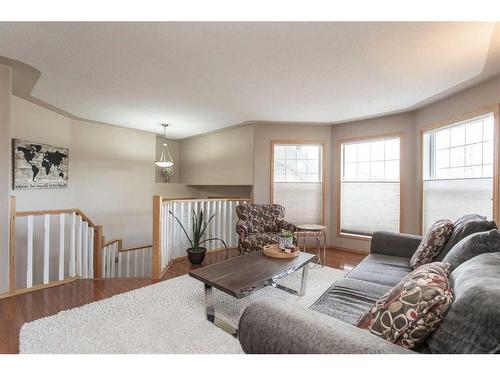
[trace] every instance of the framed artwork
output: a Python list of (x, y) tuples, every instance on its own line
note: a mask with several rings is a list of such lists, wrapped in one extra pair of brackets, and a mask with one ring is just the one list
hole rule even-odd
[(32, 189), (66, 188), (68, 184), (69, 160), (69, 149), (18, 139), (13, 139), (13, 187), (15, 190)]

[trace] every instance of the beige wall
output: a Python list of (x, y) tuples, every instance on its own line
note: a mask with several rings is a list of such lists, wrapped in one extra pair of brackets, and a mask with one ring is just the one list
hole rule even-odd
[(0, 177), (0, 271), (0, 294), (8, 290), (9, 249), (9, 200), (10, 178), (10, 150), (11, 146), (10, 139), (10, 109), (11, 87), (11, 68), (6, 66), (0, 65)]
[(185, 139), (180, 142), (180, 182), (191, 185), (253, 185), (253, 148), (254, 130), (253, 125), (225, 130), (215, 133)]
[[(254, 176), (254, 201), (257, 203), (270, 203), (271, 187), (271, 142), (280, 140), (285, 141), (301, 140), (304, 141), (319, 141), (324, 142), (326, 156), (324, 162), (324, 166), (325, 174), (324, 179), (326, 195), (325, 198), (325, 208), (324, 217), (326, 226), (330, 228), (331, 184), (331, 126), (325, 125), (286, 123), (259, 123), (255, 125)], [(329, 230), (329, 234), (333, 233)]]
[(154, 134), (118, 127), (72, 120), (12, 95), (11, 110), (11, 136), (57, 146), (64, 146), (70, 148), (69, 181), (68, 188), (59, 189), (12, 191), (17, 199), (18, 210), (29, 210), (77, 207), (83, 210), (95, 223), (103, 225), (106, 239), (123, 238), (125, 247), (151, 243), (151, 215), (152, 195), (157, 194), (168, 197), (192, 197), (197, 193), (183, 184), (169, 184), (155, 183), (155, 169), (154, 165), (156, 137)]
[[(401, 191), (403, 199), (402, 222), (402, 231), (409, 233), (418, 233), (418, 218), (415, 217), (416, 203), (413, 198), (415, 194), (415, 183), (414, 178), (415, 174), (416, 158), (413, 139), (413, 114), (402, 114), (342, 124), (335, 125), (331, 127), (332, 144), (334, 148), (333, 155), (336, 155), (336, 150), (339, 142), (350, 139), (372, 137), (388, 134), (401, 134), (401, 145), (402, 153), (400, 157), (401, 167)], [(333, 234), (331, 244), (339, 247), (359, 250), (368, 251), (370, 242), (365, 240), (358, 240), (339, 237), (337, 233), (337, 224), (339, 208), (337, 205), (337, 199), (333, 198), (331, 208), (332, 224), (329, 229)], [(337, 197), (337, 191), (340, 162), (339, 160), (334, 160), (331, 171), (333, 183), (332, 196)]]

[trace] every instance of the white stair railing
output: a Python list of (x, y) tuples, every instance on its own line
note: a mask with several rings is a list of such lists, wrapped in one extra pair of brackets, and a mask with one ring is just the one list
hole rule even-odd
[(56, 285), (79, 278), (94, 278), (94, 254), (98, 249), (103, 228), (95, 225), (78, 209), (45, 210), (35, 211), (15, 211), (15, 198), (11, 197), (11, 233), (9, 293), (21, 293), (25, 291)]
[(104, 278), (141, 277), (151, 277), (151, 245), (144, 246), (127, 249), (122, 249), (122, 240), (115, 240), (104, 243), (102, 250), (102, 270), (101, 277)]
[[(203, 199), (164, 199), (155, 195), (153, 199), (153, 255), (152, 260), (153, 278), (160, 278), (162, 273), (173, 260), (186, 255), (186, 250), (190, 246), (180, 226), (169, 212), (173, 213), (180, 221), (191, 235), (193, 211), (199, 213), (202, 209), (206, 221), (215, 214), (205, 233), (204, 238), (217, 237), (224, 240), (228, 248), (237, 247), (238, 237), (235, 229), (237, 220), (236, 211), (236, 205), (252, 202), (250, 198), (225, 198)], [(223, 244), (219, 241), (211, 241), (204, 243), (208, 251), (223, 248)], [(155, 261), (158, 263), (155, 269)]]

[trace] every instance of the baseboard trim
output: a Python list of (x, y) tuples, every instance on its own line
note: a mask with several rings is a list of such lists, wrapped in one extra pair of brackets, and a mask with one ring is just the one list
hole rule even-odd
[(37, 291), (45, 289), (52, 287), (59, 286), (65, 284), (70, 283), (79, 279), (81, 278), (77, 276), (74, 277), (71, 277), (64, 280), (58, 281), (53, 281), (46, 284), (37, 285), (33, 287), (29, 288), (24, 288), (16, 290), (15, 291), (2, 294), (0, 294), (0, 300), (3, 299), (19, 295)]

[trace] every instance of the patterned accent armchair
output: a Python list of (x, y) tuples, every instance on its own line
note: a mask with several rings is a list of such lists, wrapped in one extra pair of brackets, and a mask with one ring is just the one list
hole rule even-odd
[(284, 220), (285, 209), (282, 205), (256, 204), (245, 204), (236, 206), (236, 212), (239, 220), (236, 225), (236, 230), (239, 236), (238, 248), (241, 255), (255, 251), (261, 250), (264, 245), (279, 243), (279, 236), (282, 229), (288, 230), (293, 232), (296, 231), (296, 226)]

